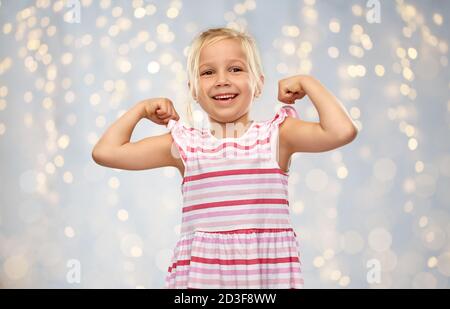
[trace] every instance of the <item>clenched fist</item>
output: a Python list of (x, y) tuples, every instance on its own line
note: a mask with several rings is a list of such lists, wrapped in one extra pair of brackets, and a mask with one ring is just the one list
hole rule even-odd
[(278, 83), (278, 100), (284, 103), (292, 104), (298, 99), (302, 99), (306, 94), (301, 84), (301, 76), (293, 76), (288, 78), (280, 80)]
[(166, 98), (154, 98), (145, 100), (140, 101), (144, 108), (144, 117), (158, 124), (163, 125), (167, 125), (170, 119), (179, 120), (179, 116), (176, 111), (171, 100)]

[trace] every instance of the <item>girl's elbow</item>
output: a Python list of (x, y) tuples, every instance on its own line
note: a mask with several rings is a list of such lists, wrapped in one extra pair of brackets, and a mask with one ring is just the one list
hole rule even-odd
[(107, 161), (107, 152), (96, 145), (93, 149), (91, 155), (91, 156), (94, 161), (95, 162), (100, 165), (105, 166), (105, 162)]
[(100, 155), (98, 151), (99, 150), (97, 150), (94, 148), (91, 154), (91, 156), (94, 162), (97, 162), (95, 163), (100, 164)]
[(351, 142), (355, 139), (358, 134), (358, 130), (356, 126), (353, 126), (347, 130), (343, 131), (345, 132), (341, 134), (340, 139), (341, 140), (346, 143), (346, 144)]

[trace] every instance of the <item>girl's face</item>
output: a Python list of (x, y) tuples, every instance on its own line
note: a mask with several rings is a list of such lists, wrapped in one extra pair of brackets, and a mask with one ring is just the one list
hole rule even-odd
[(224, 39), (205, 47), (200, 51), (199, 66), (199, 89), (197, 101), (213, 120), (222, 123), (226, 123), (233, 122), (247, 114), (251, 103), (255, 94), (255, 89), (253, 85), (246, 57), (238, 40), (230, 39)]

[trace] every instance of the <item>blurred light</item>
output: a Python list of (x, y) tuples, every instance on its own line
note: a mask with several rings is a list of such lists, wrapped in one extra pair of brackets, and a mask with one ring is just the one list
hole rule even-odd
[(313, 263), (313, 265), (317, 268), (321, 268), (325, 263), (325, 259), (321, 256), (317, 256), (319, 257), (314, 258)]
[(24, 256), (18, 255), (19, 256), (14, 256), (8, 257), (5, 261), (3, 265), (3, 269), (5, 273), (8, 278), (13, 280), (17, 280), (21, 279), (27, 275), (30, 266), (28, 261), (27, 260)]
[(286, 54), (291, 55), (295, 53), (295, 45), (293, 43), (289, 42), (283, 45), (283, 50)]
[(358, 100), (360, 97), (360, 90), (357, 88), (351, 88), (349, 91), (349, 98), (353, 100)]
[(282, 27), (282, 31), (283, 35), (290, 37), (298, 37), (300, 35), (300, 31), (298, 27), (294, 25), (288, 26), (287, 25)]
[(342, 275), (340, 271), (339, 270), (336, 270), (332, 271), (330, 278), (330, 279), (334, 281), (338, 281), (341, 277)]
[(342, 276), (339, 281), (339, 285), (343, 287), (347, 287), (350, 283), (351, 282), (350, 277), (346, 276)]
[(410, 201), (409, 201), (405, 203), (404, 207), (404, 211), (407, 213), (409, 213), (413, 211), (414, 207), (413, 203)]
[(353, 45), (349, 46), (349, 53), (354, 56), (358, 58), (362, 58), (364, 55), (364, 51), (361, 47)]
[(246, 8), (245, 5), (241, 4), (242, 3), (238, 3), (234, 5), (234, 12), (239, 15), (241, 15), (245, 13), (246, 12)]
[(142, 255), (142, 248), (138, 247), (139, 246), (134, 246), (133, 248), (132, 246), (131, 252), (131, 256), (134, 257), (141, 257)]
[(148, 72), (152, 74), (154, 74), (158, 72), (159, 72), (160, 68), (160, 67), (159, 63), (155, 61), (151, 61), (148, 65), (147, 68)]
[(108, 180), (108, 185), (113, 189), (118, 189), (118, 188), (120, 185), (119, 179), (116, 177), (110, 177), (109, 182)]
[(328, 260), (332, 259), (335, 255), (334, 250), (330, 249), (326, 249), (324, 252), (323, 257), (327, 260)]
[(330, 58), (334, 58), (334, 59), (339, 57), (339, 52), (338, 48), (337, 48), (333, 46), (328, 48), (328, 56), (329, 54)]
[(355, 4), (356, 5), (352, 5), (352, 13), (356, 16), (362, 16), (363, 12), (363, 8), (359, 5)]
[(0, 111), (2, 111), (6, 109), (7, 105), (7, 101), (3, 99), (0, 99)]
[(415, 164), (415, 170), (418, 174), (419, 173), (423, 172), (424, 168), (424, 163), (421, 161), (417, 161)]
[(118, 219), (121, 221), (127, 221), (128, 219), (128, 212), (126, 210), (122, 209), (120, 209), (117, 214)]
[(176, 18), (179, 14), (179, 12), (177, 8), (172, 7), (167, 10), (167, 17), (172, 19)]
[(440, 273), (447, 277), (450, 277), (450, 252), (447, 251), (443, 253), (438, 257), (437, 268), (439, 272)]
[(58, 140), (58, 146), (62, 149), (66, 149), (68, 146), (70, 142), (70, 140), (69, 136), (65, 135), (62, 135)]
[(63, 176), (63, 180), (64, 182), (69, 184), (73, 182), (73, 174), (71, 172), (67, 171), (65, 172), (64, 172)]
[(134, 12), (134, 17), (139, 19), (144, 17), (146, 14), (146, 9), (141, 7), (140, 8), (136, 8)]
[(12, 30), (12, 24), (10, 23), (5, 23), (3, 26), (3, 34), (9, 34)]
[(314, 22), (316, 21), (318, 17), (318, 13), (317, 12), (314, 8), (306, 6), (304, 6), (302, 10), (302, 13), (305, 18), (306, 21), (309, 22)]
[(173, 58), (171, 54), (167, 53), (163, 53), (160, 57), (160, 59), (159, 59), (161, 63), (161, 64), (165, 65), (169, 65), (173, 60)]
[(152, 4), (150, 4), (145, 7), (147, 15), (150, 16), (155, 14), (157, 10), (156, 6)]
[(361, 115), (361, 112), (359, 108), (355, 107), (351, 107), (349, 112), (351, 117), (354, 119), (359, 119)]
[(72, 63), (73, 59), (73, 55), (72, 54), (67, 52), (68, 53), (64, 53), (61, 57), (61, 63), (65, 65), (70, 65), (68, 64)]
[(427, 226), (428, 222), (428, 218), (426, 216), (422, 216), (419, 220), (419, 227), (423, 228)]
[(428, 260), (427, 264), (429, 268), (434, 268), (436, 267), (438, 263), (438, 259), (437, 258), (433, 256), (434, 257), (430, 257)]
[(339, 20), (335, 19), (332, 19), (329, 23), (329, 28), (331, 32), (335, 33), (339, 33), (340, 31), (340, 24)]
[(416, 49), (414, 48), (408, 48), (408, 56), (412, 59), (416, 59), (418, 54)]
[(339, 179), (343, 179), (347, 178), (348, 174), (348, 171), (346, 167), (344, 166), (342, 166), (337, 169), (337, 175)]
[(286, 74), (288, 71), (288, 66), (284, 63), (279, 63), (276, 67), (277, 72), (281, 74)]
[(296, 201), (292, 204), (292, 208), (291, 210), (294, 214), (298, 215), (302, 213), (303, 213), (304, 209), (304, 205), (302, 201)]
[(116, 18), (121, 16), (123, 12), (123, 9), (122, 8), (117, 6), (118, 7), (114, 7), (111, 12), (112, 16)]
[(64, 232), (65, 236), (69, 238), (73, 238), (75, 236), (75, 232), (73, 228), (74, 227), (68, 226), (66, 226), (64, 230)]
[(433, 15), (433, 20), (435, 24), (440, 26), (440, 24), (441, 26), (443, 22), (443, 18), (441, 14), (436, 13), (434, 14)]
[(381, 65), (376, 65), (375, 67), (375, 71), (376, 75), (382, 77), (380, 76), (384, 76), (385, 72), (385, 68)]
[(416, 150), (418, 146), (418, 141), (414, 138), (410, 138), (408, 141), (408, 148), (411, 150)]
[(121, 238), (121, 250), (124, 255), (128, 257), (138, 257), (142, 256), (142, 250), (143, 244), (142, 240), (138, 235), (134, 234), (128, 234)]
[(101, 97), (100, 96), (98, 93), (95, 93), (90, 96), (90, 103), (95, 106), (96, 105), (100, 104)]

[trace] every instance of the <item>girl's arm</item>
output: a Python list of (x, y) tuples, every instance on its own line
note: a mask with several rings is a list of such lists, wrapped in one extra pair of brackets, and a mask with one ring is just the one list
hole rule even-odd
[(321, 152), (331, 150), (347, 144), (354, 140), (358, 132), (357, 127), (349, 116), (341, 102), (331, 93), (317, 80), (311, 76), (303, 75), (297, 75), (280, 81), (278, 98), (281, 102), (293, 104), (296, 99), (301, 99), (307, 94), (319, 113), (320, 122), (309, 122), (298, 119), (287, 117), (280, 127), (280, 138), (290, 150), (290, 153), (301, 152)]
[(137, 170), (148, 169), (166, 166), (176, 166), (176, 156), (171, 153), (173, 139), (170, 132), (163, 135), (148, 137), (136, 142), (130, 142), (131, 135), (137, 123), (143, 118), (148, 118), (158, 124), (164, 125), (168, 123), (169, 119), (179, 119), (179, 117), (169, 100), (160, 98), (141, 101), (134, 106), (113, 123), (106, 131), (94, 147), (92, 152), (92, 156), (95, 162), (101, 165), (109, 167), (130, 170)]

